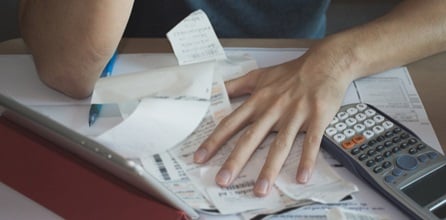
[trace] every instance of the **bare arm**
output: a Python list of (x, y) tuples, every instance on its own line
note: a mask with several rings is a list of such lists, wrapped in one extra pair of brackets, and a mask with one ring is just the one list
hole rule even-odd
[(257, 196), (264, 196), (270, 191), (281, 168), (290, 151), (292, 145), (298, 132), (306, 132), (303, 148), (296, 179), (300, 183), (306, 183), (311, 175), (324, 131), (340, 106), (348, 85), (355, 79), (411, 62), (436, 53), (446, 50), (446, 0), (407, 0), (383, 17), (367, 24), (329, 36), (310, 48), (305, 55), (295, 60), (278, 65), (253, 71), (243, 77), (231, 81), (226, 84), (229, 95), (233, 97), (247, 94), (251, 95), (246, 102), (220, 123), (214, 132), (200, 147), (195, 153), (194, 160), (198, 163), (203, 163), (210, 159), (227, 140), (237, 132), (246, 127), (246, 131), (239, 139), (233, 151), (221, 168), (216, 177), (217, 184), (225, 187), (231, 184), (265, 136), (272, 131), (277, 131), (276, 137), (270, 148), (268, 156), (255, 185), (254, 191)]
[(30, 49), (33, 56), (40, 79), (49, 86), (69, 96), (76, 98), (84, 98), (91, 94), (94, 85), (106, 63), (116, 48), (121, 38), (131, 12), (133, 0), (47, 0), (43, 1), (37, 0), (20, 0), (19, 19), (22, 36)]
[(386, 15), (376, 20), (364, 25), (328, 37), (324, 42), (331, 47), (343, 47), (348, 48), (349, 52), (350, 66), (349, 72), (355, 71), (354, 78), (368, 75), (388, 69), (397, 66), (403, 65), (446, 50), (446, 1), (442, 0), (429, 0), (425, 1), (413, 0), (407, 0), (399, 4), (396, 8)]

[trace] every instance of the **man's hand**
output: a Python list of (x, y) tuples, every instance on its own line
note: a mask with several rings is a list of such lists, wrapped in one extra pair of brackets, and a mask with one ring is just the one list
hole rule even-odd
[(253, 71), (245, 76), (226, 83), (227, 89), (231, 97), (235, 97), (247, 94), (251, 95), (245, 103), (220, 122), (213, 134), (208, 137), (195, 153), (194, 160), (198, 163), (206, 163), (228, 139), (243, 128), (248, 127), (238, 141), (234, 150), (222, 166), (216, 177), (217, 184), (224, 187), (229, 186), (247, 162), (254, 151), (268, 134), (273, 131), (279, 132), (270, 147), (269, 153), (255, 185), (254, 192), (257, 196), (264, 196), (269, 192), (289, 152), (298, 131), (306, 132), (302, 153), (296, 180), (300, 183), (306, 183), (311, 175), (324, 131), (338, 109), (347, 87), (352, 80), (408, 63), (439, 52), (446, 50), (446, 1), (442, 0), (421, 1), (417, 0), (406, 0), (386, 15), (365, 25), (338, 33), (324, 39), (313, 47), (301, 58), (273, 67)]
[(345, 74), (339, 74), (333, 62), (336, 58), (330, 56), (336, 55), (330, 52), (322, 54), (315, 49), (309, 51), (299, 59), (268, 68), (255, 70), (240, 78), (227, 82), (226, 85), (230, 98), (250, 94), (249, 98), (229, 116), (223, 119), (211, 136), (202, 144), (195, 154), (194, 160), (199, 163), (205, 162), (214, 155), (223, 144), (236, 133), (246, 127), (249, 127), (240, 138), (231, 154), (221, 168), (216, 177), (217, 184), (226, 188), (236, 178), (255, 150), (271, 131), (277, 131), (277, 135), (270, 148), (269, 153), (255, 186), (254, 191), (257, 196), (263, 196), (267, 195), (288, 155), (298, 132), (305, 130), (306, 134), (297, 179), (298, 183), (306, 183), (311, 175), (324, 131), (338, 109), (343, 98), (345, 91), (352, 79)]

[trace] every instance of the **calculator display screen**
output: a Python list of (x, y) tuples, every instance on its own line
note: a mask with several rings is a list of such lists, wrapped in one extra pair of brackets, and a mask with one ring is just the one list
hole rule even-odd
[(402, 192), (414, 200), (418, 204), (423, 207), (435, 200), (446, 194), (446, 165), (435, 171), (426, 176), (407, 186), (402, 189)]

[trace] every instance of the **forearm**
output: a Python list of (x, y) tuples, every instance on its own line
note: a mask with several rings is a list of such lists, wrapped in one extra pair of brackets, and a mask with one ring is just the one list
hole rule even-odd
[(37, 70), (41, 80), (49, 86), (70, 96), (77, 98), (83, 98), (91, 94), (95, 83), (108, 60), (116, 48), (121, 38), (130, 14), (133, 0), (67, 0), (63, 1), (59, 0), (21, 0), (20, 5), (19, 18), (22, 35), (33, 55)]
[(409, 0), (403, 2), (388, 14), (376, 20), (361, 26), (329, 36), (317, 46), (326, 48), (323, 49), (332, 49), (339, 58), (332, 58), (333, 61), (340, 61), (341, 65), (339, 69), (345, 73), (351, 74), (351, 79), (354, 79), (383, 71), (390, 68), (406, 64), (446, 50), (446, 1), (442, 0), (430, 0), (426, 1), (416, 0)]

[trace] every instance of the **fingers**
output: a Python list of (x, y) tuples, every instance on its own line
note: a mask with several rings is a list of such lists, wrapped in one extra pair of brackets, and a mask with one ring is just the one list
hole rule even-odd
[(223, 187), (227, 187), (234, 179), (245, 165), (255, 150), (260, 144), (264, 139), (274, 125), (277, 121), (281, 114), (276, 107), (272, 107), (267, 112), (246, 130), (246, 131), (239, 139), (235, 147), (225, 162), (222, 166), (215, 179), (217, 184)]
[(194, 163), (204, 163), (210, 159), (225, 142), (242, 128), (247, 125), (252, 114), (253, 110), (252, 104), (248, 101), (248, 102), (238, 108), (230, 115), (224, 118), (217, 126), (213, 132), (200, 146), (194, 153)]
[(285, 161), (286, 160), (297, 135), (302, 125), (303, 121), (303, 117), (298, 117), (298, 114), (294, 114), (294, 117), (286, 122), (286, 125), (278, 133), (274, 141), (271, 145), (267, 158), (263, 167), (256, 182), (254, 189), (254, 194), (261, 197), (267, 195), (271, 189), (271, 187), (274, 183)]
[(320, 147), (321, 142), (325, 129), (332, 117), (327, 111), (327, 110), (331, 108), (326, 108), (319, 106), (314, 109), (313, 116), (308, 120), (312, 122), (311, 123), (308, 128), (305, 137), (303, 145), (303, 149), (298, 169), (296, 178), (297, 182), (302, 184), (307, 183), (310, 178), (313, 171), (316, 160)]

